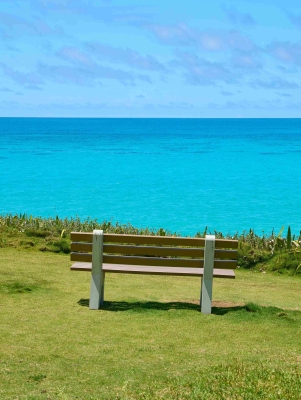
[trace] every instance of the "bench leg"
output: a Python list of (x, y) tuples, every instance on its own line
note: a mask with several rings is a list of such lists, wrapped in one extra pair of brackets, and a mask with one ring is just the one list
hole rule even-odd
[(104, 299), (104, 275), (102, 267), (103, 259), (103, 230), (94, 230), (93, 233), (92, 261), (92, 268), (91, 283), (90, 294), (89, 309), (99, 309), (102, 304)]
[(101, 289), (100, 304), (103, 305), (104, 301), (104, 292), (105, 276), (105, 272), (103, 272), (103, 276)]
[(211, 314), (212, 302), (212, 296), (213, 274), (214, 263), (215, 241), (215, 235), (206, 235), (205, 249), (204, 262), (204, 270), (202, 279), (201, 284), (201, 293), (200, 300), (201, 312), (205, 314)]

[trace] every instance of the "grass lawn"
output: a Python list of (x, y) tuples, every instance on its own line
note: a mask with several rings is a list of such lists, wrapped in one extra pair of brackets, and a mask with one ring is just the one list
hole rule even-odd
[(213, 296), (215, 303), (212, 316), (200, 314), (198, 303), (200, 282), (198, 278), (115, 275), (106, 275), (105, 304), (102, 310), (90, 311), (88, 307), (90, 273), (70, 271), (69, 255), (65, 255), (7, 248), (1, 248), (0, 253), (0, 399), (251, 399), (301, 399), (301, 278), (238, 270), (236, 280), (215, 280)]

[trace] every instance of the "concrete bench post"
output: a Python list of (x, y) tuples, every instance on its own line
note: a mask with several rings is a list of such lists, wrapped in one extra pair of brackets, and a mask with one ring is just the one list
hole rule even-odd
[(201, 286), (201, 297), (200, 302), (201, 308), (201, 312), (205, 314), (211, 314), (212, 302), (212, 296), (213, 274), (214, 264), (215, 242), (215, 235), (206, 235), (205, 245), (204, 262), (204, 269)]
[(91, 283), (90, 294), (89, 309), (100, 309), (100, 307), (103, 303), (104, 299), (104, 281), (105, 275), (102, 268), (103, 260), (103, 230), (94, 230), (93, 233), (92, 256), (92, 268)]

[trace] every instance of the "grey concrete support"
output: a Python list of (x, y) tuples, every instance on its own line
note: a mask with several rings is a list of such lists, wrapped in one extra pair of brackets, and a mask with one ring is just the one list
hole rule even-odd
[(99, 309), (103, 303), (104, 299), (104, 280), (105, 276), (102, 268), (103, 260), (103, 230), (94, 230), (93, 233), (92, 261), (92, 268), (91, 283), (90, 294), (89, 309)]
[(212, 294), (213, 274), (214, 264), (215, 242), (215, 235), (206, 235), (205, 247), (204, 262), (204, 271), (202, 279), (201, 288), (201, 297), (200, 302), (201, 308), (201, 312), (205, 314), (211, 314), (212, 302)]

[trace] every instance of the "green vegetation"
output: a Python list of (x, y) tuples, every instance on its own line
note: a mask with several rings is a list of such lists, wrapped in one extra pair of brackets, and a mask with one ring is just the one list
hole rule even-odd
[[(200, 282), (199, 278), (108, 274), (106, 281), (106, 301), (101, 311), (88, 310), (90, 273), (70, 272), (69, 255), (35, 251), (35, 247), (25, 248), (8, 246), (0, 249), (0, 399), (62, 399), (66, 400), (129, 399), (190, 399), (300, 399), (301, 375), (301, 344), (300, 337), (301, 315), (301, 277), (271, 273), (263, 274), (253, 270), (238, 269), (236, 280), (215, 279), (213, 292), (214, 306), (212, 315), (200, 314), (198, 305)], [(30, 236), (33, 241), (48, 238)]]
[[(94, 229), (101, 229), (105, 232), (144, 235), (179, 236), (177, 233), (168, 231), (162, 228), (157, 230), (148, 228), (140, 229), (134, 227), (130, 224), (123, 225), (106, 221), (100, 223), (96, 220), (89, 219), (82, 221), (78, 218), (63, 219), (55, 218), (45, 218), (29, 216), (25, 215), (8, 215), (0, 216), (0, 248), (10, 247), (39, 250), (45, 252), (63, 253), (68, 254), (70, 251), (70, 231), (77, 231), (90, 232)], [(262, 236), (257, 235), (252, 229), (245, 231), (241, 234), (229, 235), (224, 235), (220, 232), (211, 232), (220, 238), (231, 238), (239, 240), (239, 252), (238, 265), (242, 268), (256, 270), (261, 272), (272, 271), (276, 271), (282, 274), (301, 275), (301, 231), (299, 236), (292, 236), (290, 226), (288, 228), (286, 237), (282, 237), (284, 229), (283, 227), (277, 236), (273, 231), (270, 235), (261, 234)], [(196, 233), (195, 237), (203, 237), (208, 233), (207, 228), (202, 232)]]

